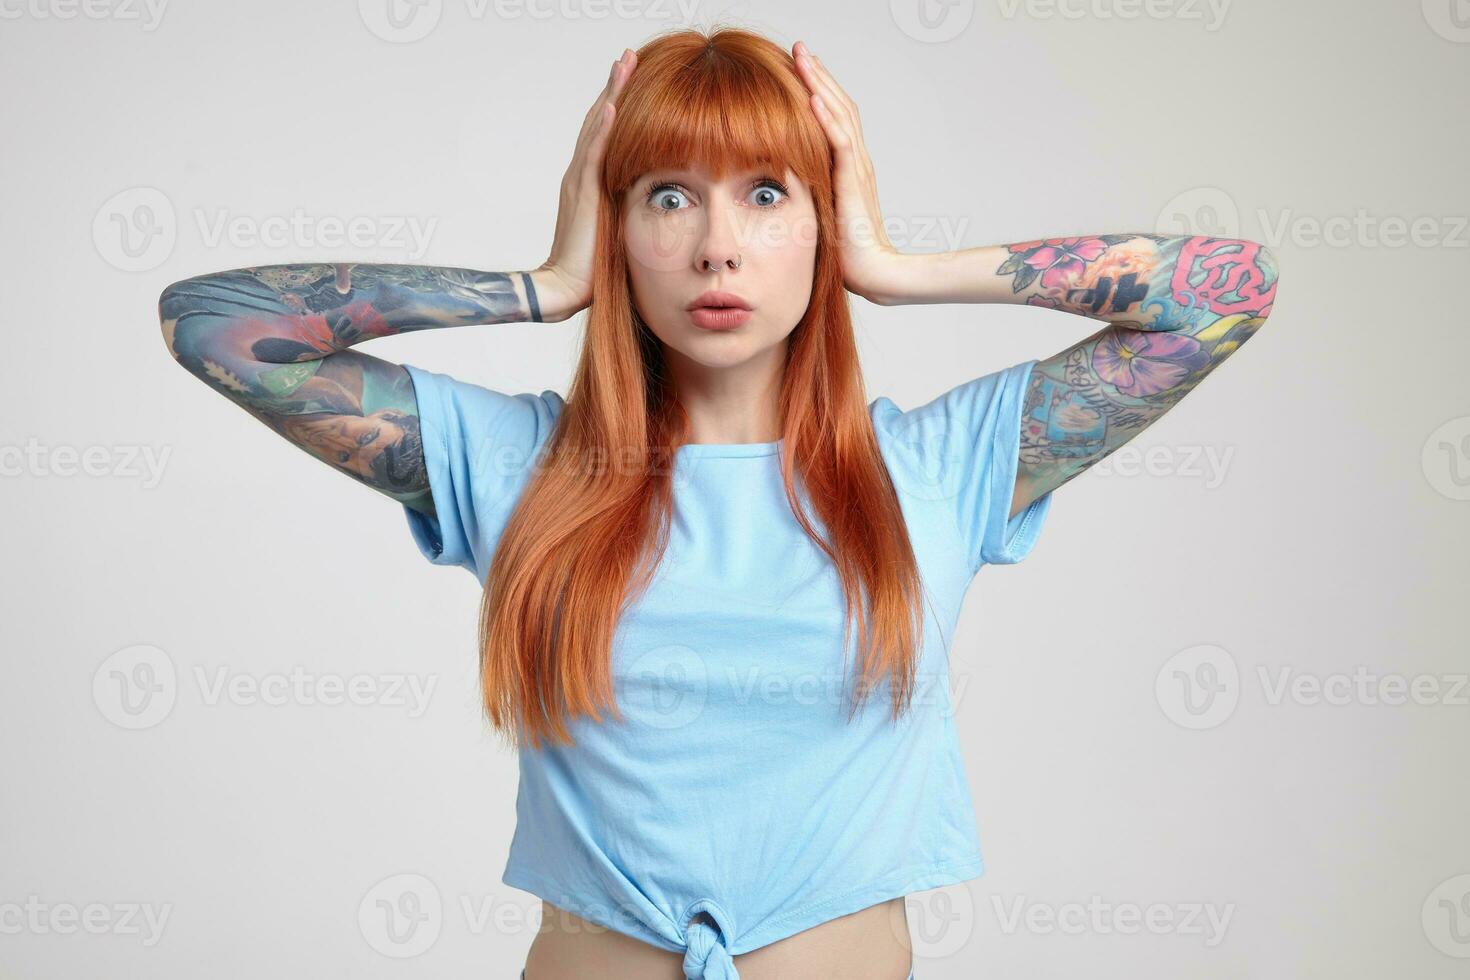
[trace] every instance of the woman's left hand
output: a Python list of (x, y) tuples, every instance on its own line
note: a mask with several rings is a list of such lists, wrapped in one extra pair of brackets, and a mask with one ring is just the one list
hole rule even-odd
[(857, 106), (805, 44), (799, 41), (792, 47), (797, 70), (811, 94), (810, 101), (833, 149), (836, 214), (840, 237), (839, 250), (846, 289), (875, 303), (888, 305), (896, 301), (901, 280), (898, 269), (903, 257), (891, 244), (884, 229), (876, 188), (876, 175), (864, 143)]

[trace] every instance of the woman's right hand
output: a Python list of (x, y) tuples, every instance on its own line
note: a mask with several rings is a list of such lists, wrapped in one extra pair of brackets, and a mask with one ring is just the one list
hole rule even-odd
[(615, 113), (615, 102), (636, 64), (637, 53), (626, 48), (623, 54), (613, 65), (606, 85), (584, 118), (571, 162), (562, 180), (554, 238), (549, 258), (532, 273), (544, 321), (567, 319), (591, 303), (595, 241), (600, 193), (601, 169), (606, 142)]

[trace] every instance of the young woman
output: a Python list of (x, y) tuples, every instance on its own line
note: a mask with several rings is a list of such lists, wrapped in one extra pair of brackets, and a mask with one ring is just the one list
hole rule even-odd
[[(563, 182), (551, 257), (529, 272), (355, 264), (254, 267), (188, 279), (166, 289), (159, 308), (168, 349), (191, 372), (309, 453), (402, 503), (415, 541), (430, 561), (467, 568), (482, 585), (482, 680), (487, 716), (519, 751), (518, 823), (502, 881), (542, 897), (546, 914), (523, 973), (529, 980), (842, 977), (894, 980), (913, 973), (902, 896), (982, 874), (975, 820), (949, 713), (948, 636), (977, 570), (1024, 559), (1045, 521), (1052, 491), (1156, 421), (1257, 330), (1272, 307), (1277, 272), (1271, 254), (1251, 241), (1148, 234), (1086, 235), (923, 255), (897, 253), (885, 236), (857, 107), (803, 43), (790, 54), (751, 32), (670, 32), (619, 58), (585, 120)], [(847, 304), (847, 291), (879, 304), (1031, 303), (1103, 322), (1100, 329), (1058, 353), (978, 376), (909, 411), (865, 395)], [(508, 394), (352, 349), (375, 336), (468, 324), (562, 321), (588, 308), (586, 336), (570, 391)]]

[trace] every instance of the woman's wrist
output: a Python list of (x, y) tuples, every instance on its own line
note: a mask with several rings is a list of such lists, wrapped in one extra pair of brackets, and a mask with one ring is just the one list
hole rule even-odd
[(578, 302), (573, 290), (560, 273), (548, 264), (544, 263), (536, 268), (517, 274), (518, 287), (524, 294), (530, 320), (534, 322), (558, 322), (570, 318), (587, 304)]
[(895, 253), (885, 265), (885, 270), (870, 299), (877, 304), (887, 306), (962, 303), (1007, 303), (1024, 302), (1024, 298), (1016, 297), (1006, 279), (995, 273), (1008, 254), (1005, 246), (988, 246), (954, 251), (930, 253)]

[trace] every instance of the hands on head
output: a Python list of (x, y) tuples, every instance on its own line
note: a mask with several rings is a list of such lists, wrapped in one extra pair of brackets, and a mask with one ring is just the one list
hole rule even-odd
[[(796, 71), (810, 92), (810, 104), (833, 150), (836, 217), (840, 238), (838, 245), (846, 289), (875, 302), (882, 302), (900, 289), (902, 255), (892, 246), (885, 231), (876, 186), (875, 171), (865, 145), (858, 108), (821, 61), (801, 40), (791, 49)], [(548, 258), (540, 267), (544, 307), (566, 311), (564, 319), (591, 303), (595, 238), (600, 197), (599, 180), (605, 149), (619, 98), (637, 64), (637, 53), (627, 48), (612, 65), (606, 83), (584, 117), (572, 158), (561, 183), (553, 244)]]
[(584, 117), (571, 161), (561, 182), (555, 232), (550, 255), (539, 269), (550, 274), (541, 281), (552, 287), (553, 296), (541, 296), (542, 305), (565, 310), (568, 317), (591, 302), (594, 252), (600, 194), (599, 181), (604, 150), (616, 110), (616, 101), (638, 61), (636, 52), (626, 49), (613, 64), (604, 87)]
[(792, 47), (797, 71), (810, 93), (810, 102), (833, 150), (836, 217), (840, 238), (838, 245), (846, 289), (877, 303), (895, 294), (902, 280), (898, 267), (903, 259), (887, 238), (877, 192), (875, 171), (865, 145), (859, 112), (854, 100), (839, 86), (832, 74), (801, 40)]

